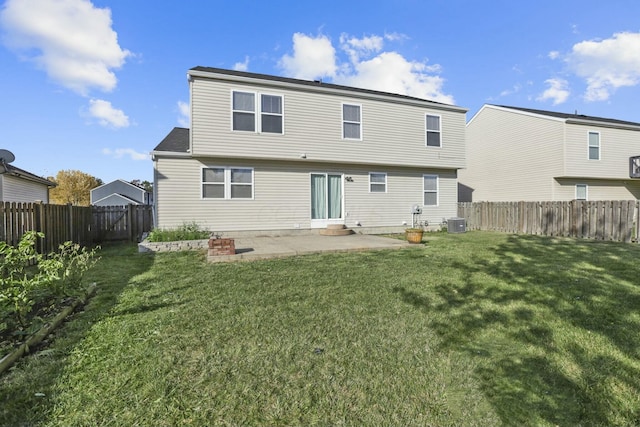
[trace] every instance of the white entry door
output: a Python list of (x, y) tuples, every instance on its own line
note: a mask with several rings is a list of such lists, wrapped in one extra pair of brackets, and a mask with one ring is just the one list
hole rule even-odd
[(344, 224), (343, 205), (343, 178), (342, 174), (323, 173), (311, 173), (311, 224), (312, 228), (323, 228), (330, 224)]

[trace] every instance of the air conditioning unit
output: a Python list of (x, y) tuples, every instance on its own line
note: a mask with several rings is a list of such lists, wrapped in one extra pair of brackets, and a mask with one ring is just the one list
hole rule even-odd
[(466, 223), (464, 218), (451, 218), (447, 220), (447, 224), (448, 232), (451, 233), (462, 233), (466, 232)]

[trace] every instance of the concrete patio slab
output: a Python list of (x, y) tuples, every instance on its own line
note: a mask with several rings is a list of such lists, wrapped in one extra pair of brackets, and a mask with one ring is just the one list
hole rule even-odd
[(341, 252), (395, 249), (411, 246), (416, 246), (405, 241), (383, 236), (360, 234), (353, 234), (345, 236), (332, 236), (310, 235), (268, 237), (245, 237), (235, 238), (236, 255), (229, 255), (209, 256), (208, 261), (213, 262), (225, 262), (255, 260), (331, 252)]

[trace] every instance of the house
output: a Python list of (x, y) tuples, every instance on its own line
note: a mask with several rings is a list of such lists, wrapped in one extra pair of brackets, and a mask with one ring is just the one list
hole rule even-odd
[(142, 187), (119, 179), (118, 179), (95, 188), (90, 191), (90, 197), (91, 205), (100, 206), (119, 206), (131, 204), (138, 205), (145, 205), (152, 204), (152, 193), (146, 190)]
[(4, 162), (0, 166), (0, 201), (7, 202), (20, 202), (24, 203), (35, 202), (49, 203), (49, 189), (55, 187), (56, 183)]
[[(156, 226), (170, 229), (191, 221), (216, 232), (244, 231), (293, 232), (297, 230), (309, 232), (333, 224), (344, 225), (364, 234), (401, 229), (419, 219), (437, 226), (446, 218), (457, 216), (457, 170), (465, 166), (465, 108), (407, 96), (311, 81), (206, 67), (195, 67), (188, 71), (191, 105), (191, 127), (173, 129), (151, 153), (154, 166), (154, 196), (156, 203)], [(413, 217), (411, 208), (417, 204), (422, 214)]]
[(459, 173), (460, 191), (460, 201), (566, 201), (578, 199), (583, 200), (631, 200), (640, 198), (640, 168), (630, 170), (636, 156), (640, 155), (640, 123), (582, 115), (494, 105), (484, 105), (467, 124), (467, 167)]

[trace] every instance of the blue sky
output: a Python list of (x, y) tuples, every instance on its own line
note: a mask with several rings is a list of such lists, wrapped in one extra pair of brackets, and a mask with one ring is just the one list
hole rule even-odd
[(485, 103), (570, 112), (640, 122), (640, 3), (636, 0), (475, 1), (449, 0), (337, 1), (225, 1), (199, 0), (154, 2), (123, 0), (5, 0), (0, 7), (0, 113), (2, 128), (0, 146), (16, 155), (15, 165), (41, 176), (54, 176), (61, 169), (77, 169), (108, 182), (114, 179), (153, 180), (150, 152), (174, 126), (188, 126), (187, 69), (200, 65), (324, 81), (421, 97), (468, 108), (467, 120)]

